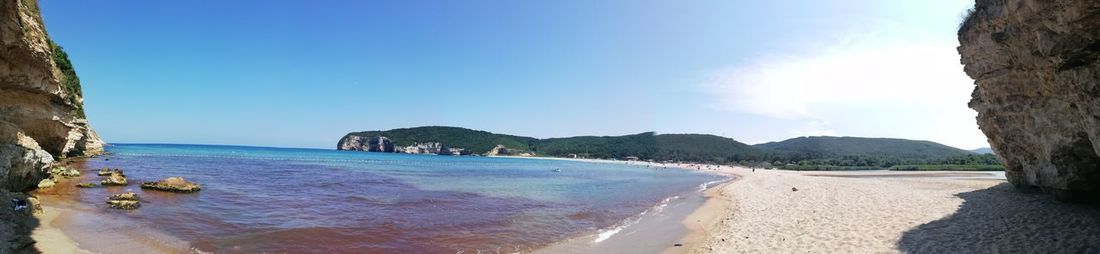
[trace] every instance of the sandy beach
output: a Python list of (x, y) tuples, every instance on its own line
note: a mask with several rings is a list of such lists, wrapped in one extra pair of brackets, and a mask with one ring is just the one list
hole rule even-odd
[(1025, 252), (1062, 250), (1073, 253), (1098, 251), (1100, 247), (1100, 208), (1087, 205), (1059, 203), (1043, 195), (1017, 191), (996, 172), (901, 172), (879, 171), (844, 172), (804, 172), (723, 167), (720, 172), (743, 176), (738, 180), (720, 187), (720, 196), (714, 197), (683, 222), (691, 231), (682, 249), (671, 248), (665, 252), (714, 253), (933, 253), (952, 252), (975, 253), (998, 252)]

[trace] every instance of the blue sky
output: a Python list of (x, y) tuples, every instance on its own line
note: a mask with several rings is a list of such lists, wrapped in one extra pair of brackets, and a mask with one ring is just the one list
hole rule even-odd
[(962, 13), (974, 3), (960, 0), (895, 1), (283, 1), (72, 1), (43, 0), (39, 2), (51, 36), (68, 51), (83, 84), (87, 113), (94, 127), (109, 142), (191, 143), (330, 148), (346, 132), (430, 125), (446, 125), (537, 137), (588, 135), (618, 135), (652, 131), (664, 133), (710, 133), (734, 138), (750, 144), (808, 135), (834, 135), (926, 139), (968, 149), (987, 145), (966, 105), (972, 85), (959, 66), (954, 34)]

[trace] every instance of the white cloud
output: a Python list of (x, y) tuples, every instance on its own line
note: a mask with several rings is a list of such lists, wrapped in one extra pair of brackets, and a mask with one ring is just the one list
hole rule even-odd
[(805, 126), (791, 126), (793, 133), (864, 136), (882, 136), (933, 140), (951, 145), (967, 147), (984, 145), (985, 140), (978, 131), (973, 118), (975, 113), (966, 106), (972, 87), (972, 80), (963, 73), (953, 36), (938, 40), (885, 34), (867, 34), (817, 49), (799, 49), (810, 54), (780, 53), (757, 58), (744, 64), (731, 66), (712, 72), (703, 86), (718, 109), (802, 122)]

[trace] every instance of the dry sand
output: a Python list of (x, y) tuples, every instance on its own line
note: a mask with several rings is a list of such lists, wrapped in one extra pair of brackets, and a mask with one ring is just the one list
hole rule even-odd
[(932, 253), (1051, 252), (1094, 253), (1100, 251), (1100, 208), (1095, 206), (1059, 203), (1044, 195), (1017, 191), (1003, 180), (1003, 175), (975, 172), (800, 172), (722, 167), (721, 172), (743, 176), (738, 180), (721, 187), (721, 196), (715, 197), (683, 223), (693, 232), (685, 240), (683, 250), (669, 249), (664, 252), (719, 253)]

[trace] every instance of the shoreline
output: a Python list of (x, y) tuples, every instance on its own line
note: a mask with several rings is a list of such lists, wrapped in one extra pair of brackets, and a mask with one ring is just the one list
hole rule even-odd
[[(587, 232), (534, 249), (538, 253), (583, 253), (625, 251), (636, 253), (716, 253), (732, 250), (755, 251), (792, 251), (820, 248), (843, 252), (860, 251), (897, 252), (899, 247), (894, 246), (906, 231), (953, 214), (962, 205), (958, 193), (985, 189), (1005, 182), (1003, 174), (986, 172), (830, 171), (752, 170), (742, 167), (695, 164), (666, 164), (637, 161), (499, 156), (505, 158), (519, 158), (619, 164), (654, 167), (646, 170), (674, 169), (723, 176), (726, 180), (708, 183), (690, 195), (682, 194), (658, 203), (639, 216), (624, 219), (623, 223)], [(154, 252), (187, 252), (190, 244), (129, 220), (126, 213), (97, 214), (91, 210), (99, 208), (94, 204), (73, 203), (82, 191), (71, 186), (81, 178), (60, 181), (54, 188), (34, 192), (43, 202), (44, 214), (36, 215), (42, 222), (32, 233), (36, 248), (47, 253), (80, 253), (109, 252), (118, 248), (147, 250)], [(916, 209), (928, 209), (926, 213), (914, 215), (904, 213)], [(824, 239), (840, 237), (839, 242), (820, 242)], [(867, 222), (853, 220), (871, 220), (872, 225), (852, 226)], [(826, 214), (815, 212), (832, 211)]]
[(32, 231), (31, 238), (35, 240), (34, 248), (43, 253), (93, 253), (93, 252), (80, 248), (79, 244), (75, 241), (63, 230), (59, 226), (54, 225), (55, 221), (68, 219), (68, 210), (54, 206), (42, 204), (43, 213), (34, 216), (40, 220), (39, 226)]
[[(38, 190), (32, 193), (40, 198), (45, 213), (36, 216), (42, 221), (41, 225), (33, 230), (31, 238), (36, 241), (36, 248), (47, 253), (101, 253), (112, 252), (120, 249), (141, 250), (164, 253), (183, 253), (189, 250), (189, 243), (163, 233), (130, 218), (131, 211), (116, 211), (108, 209), (105, 213), (97, 211), (104, 209), (103, 205), (96, 203), (89, 204), (80, 202), (86, 190), (73, 186), (77, 183), (96, 178), (93, 169), (76, 166), (84, 174), (75, 178), (59, 180), (53, 188)], [(719, 184), (707, 183), (706, 188), (691, 192), (692, 195), (681, 194), (656, 204), (646, 211), (651, 215), (661, 213), (661, 220), (667, 220), (671, 213), (676, 217), (685, 217), (694, 213), (719, 189), (729, 184), (728, 178)], [(637, 226), (639, 220), (644, 220), (643, 224), (658, 227), (684, 227), (685, 220), (652, 222), (651, 216), (642, 215), (624, 219), (623, 223), (607, 228), (597, 229), (592, 236), (599, 235), (604, 238), (616, 238), (607, 242), (612, 242), (624, 235), (633, 233), (623, 233)], [(635, 166), (642, 170), (688, 170), (709, 174), (718, 174), (705, 170), (697, 170), (688, 165), (661, 164), (638, 161), (622, 161), (587, 159), (498, 156), (505, 158), (516, 158), (575, 161), (591, 163), (611, 163)], [(665, 239), (669, 245), (654, 246), (645, 250), (659, 250), (680, 242), (680, 237), (688, 236), (687, 228), (681, 228), (679, 233), (660, 236), (676, 238)], [(547, 245), (554, 245), (574, 238), (552, 242)], [(548, 247), (544, 246), (533, 250), (540, 250)]]
[[(642, 161), (628, 161), (601, 159), (550, 157), (506, 156), (491, 156), (499, 158), (511, 158), (545, 160), (555, 160), (594, 163), (609, 163), (652, 167), (656, 170), (666, 169), (691, 171), (704, 174), (720, 175), (727, 179), (693, 194), (698, 194), (699, 202), (680, 214), (655, 214), (648, 211), (640, 216), (634, 223), (623, 226), (616, 225), (611, 228), (604, 228), (556, 242), (535, 250), (534, 253), (592, 253), (612, 251), (621, 251), (635, 246), (629, 246), (601, 241), (623, 234), (621, 231), (629, 231), (633, 234), (637, 233), (642, 236), (630, 236), (639, 240), (651, 241), (658, 235), (666, 238), (674, 226), (681, 230), (670, 243), (653, 249), (637, 250), (642, 253), (663, 253), (668, 254), (687, 253), (707, 240), (719, 222), (728, 219), (732, 202), (725, 190), (738, 181), (743, 176), (732, 171), (732, 166), (686, 163), (661, 163)], [(654, 216), (677, 217), (674, 221), (660, 221), (665, 225), (642, 225), (637, 221), (652, 220)], [(640, 227), (665, 229), (645, 232)], [(620, 231), (609, 236), (603, 235), (609, 231)], [(659, 203), (654, 206), (670, 205), (667, 203)], [(686, 205), (681, 202), (676, 205)]]
[(711, 236), (711, 232), (715, 231), (718, 223), (729, 218), (731, 211), (731, 207), (735, 205), (731, 199), (724, 194), (729, 187), (739, 181), (742, 176), (730, 173), (726, 173), (732, 178), (728, 181), (704, 191), (705, 202), (698, 207), (694, 211), (680, 222), (687, 230), (687, 234), (682, 237), (680, 242), (683, 246), (680, 247), (674, 246), (666, 248), (662, 253), (668, 254), (677, 253), (686, 253), (705, 242)]

